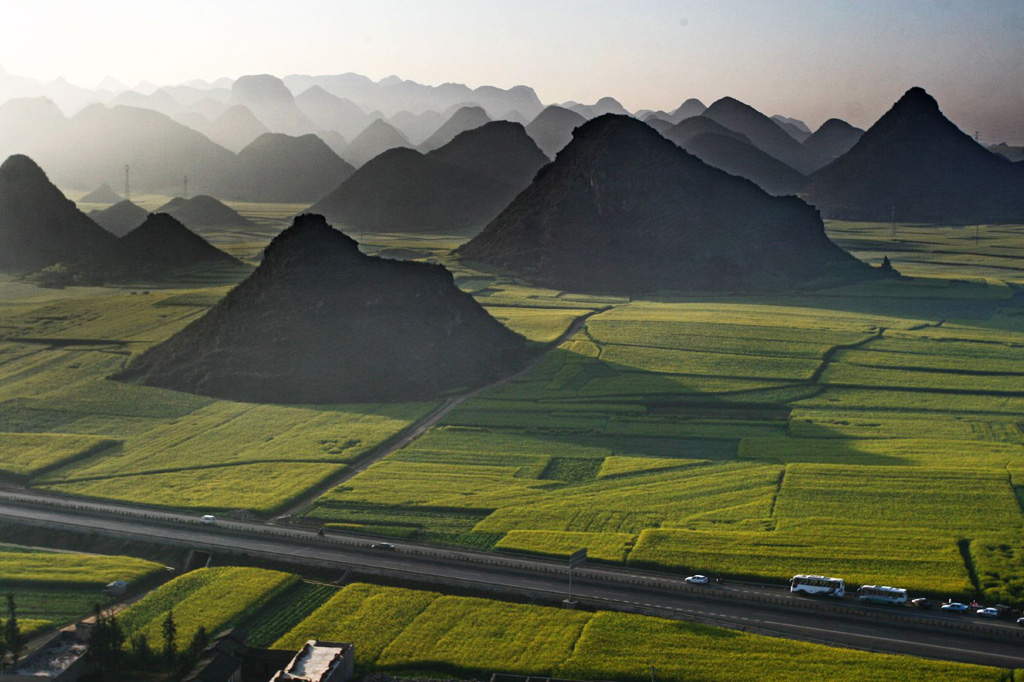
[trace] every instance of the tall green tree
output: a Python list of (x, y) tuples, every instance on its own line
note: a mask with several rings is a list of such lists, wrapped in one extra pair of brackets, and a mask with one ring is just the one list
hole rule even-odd
[(126, 638), (120, 625), (113, 613), (104, 613), (98, 604), (94, 609), (95, 621), (89, 640), (87, 655), (95, 664), (102, 678), (106, 679), (121, 680), (125, 671), (126, 655), (124, 648)]
[(166, 664), (169, 669), (173, 669), (176, 660), (177, 654), (176, 642), (177, 628), (173, 615), (173, 609), (168, 613), (162, 625), (163, 645), (163, 654)]
[(6, 597), (8, 617), (3, 627), (3, 638), (6, 649), (12, 656), (14, 663), (16, 664), (24, 650), (25, 642), (17, 619), (15, 598), (13, 592), (8, 592)]

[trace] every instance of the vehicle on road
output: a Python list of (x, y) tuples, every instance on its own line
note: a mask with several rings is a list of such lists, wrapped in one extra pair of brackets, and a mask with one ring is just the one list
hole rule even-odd
[(911, 600), (911, 603), (914, 607), (924, 609), (930, 609), (933, 603), (927, 598), (922, 597)]
[(709, 584), (709, 580), (707, 576), (701, 575), (695, 575), (686, 577), (684, 581), (689, 584), (705, 585)]
[(941, 605), (941, 610), (945, 612), (956, 613), (964, 613), (970, 610), (969, 606), (965, 604), (957, 602), (949, 602)]
[(987, 607), (976, 610), (976, 615), (989, 618), (997, 618), (1001, 615), (999, 609), (992, 607)]
[(208, 514), (201, 517), (201, 523), (209, 525), (212, 525), (216, 523), (216, 516)]
[(845, 597), (845, 584), (843, 579), (816, 575), (807, 575), (801, 574), (793, 577), (790, 582), (790, 588), (792, 593), (805, 596), (818, 595), (840, 598)]
[(886, 586), (864, 585), (857, 590), (858, 595), (860, 602), (865, 602), (902, 605), (906, 603), (907, 599), (907, 590), (902, 588), (897, 588)]
[(394, 545), (388, 542), (377, 542), (370, 545), (371, 549), (386, 550), (394, 550), (396, 549)]
[(1017, 617), (1016, 623), (1020, 626), (1024, 627), (1024, 617), (1019, 617), (1018, 619)]

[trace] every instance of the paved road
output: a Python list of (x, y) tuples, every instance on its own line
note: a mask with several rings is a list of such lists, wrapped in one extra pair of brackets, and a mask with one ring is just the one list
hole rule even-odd
[[(743, 585), (699, 588), (684, 585), (680, 580), (625, 569), (587, 566), (574, 578), (574, 596), (584, 604), (617, 610), (631, 611), (837, 645), (1009, 668), (1024, 667), (1024, 630), (1014, 626), (909, 609), (880, 608), (793, 598), (782, 589)], [(114, 535), (137, 540), (210, 550), (220, 554), (236, 552), (302, 566), (337, 569), (340, 576), (347, 569), (429, 583), (531, 595), (547, 600), (564, 598), (567, 587), (565, 564), (538, 559), (442, 549), (408, 543), (396, 543), (393, 552), (370, 548), (368, 539), (333, 537), (322, 541), (313, 533), (260, 524), (219, 520), (214, 527), (198, 524), (193, 516), (74, 501), (46, 505), (32, 504), (35, 494), (4, 493), (0, 497), (0, 522), (15, 522)]]

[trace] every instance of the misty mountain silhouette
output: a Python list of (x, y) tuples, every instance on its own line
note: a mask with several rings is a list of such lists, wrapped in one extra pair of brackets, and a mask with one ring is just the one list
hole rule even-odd
[(245, 227), (254, 225), (251, 221), (245, 218), (215, 198), (205, 195), (199, 195), (186, 199), (177, 196), (156, 210), (158, 214), (166, 214), (178, 221), (194, 227), (229, 226)]
[(270, 132), (266, 126), (260, 122), (249, 108), (243, 105), (235, 105), (228, 108), (209, 123), (197, 129), (214, 142), (235, 153), (239, 152), (263, 134)]
[(576, 112), (557, 106), (553, 105), (544, 109), (525, 129), (527, 133), (547, 156), (552, 159), (572, 138), (573, 129), (586, 122), (585, 118)]
[(628, 117), (609, 115), (595, 119), (577, 129), (573, 139), (516, 199), (477, 236), (457, 250), (459, 257), (504, 268), (534, 282), (570, 291), (645, 292), (660, 290), (730, 290), (767, 291), (805, 285), (822, 277), (830, 281), (873, 276), (873, 271), (829, 241), (816, 210), (794, 197), (773, 198), (752, 183), (711, 167), (673, 144), (641, 121)]
[(419, 114), (414, 114), (408, 111), (400, 111), (387, 120), (392, 126), (398, 130), (414, 145), (418, 145), (424, 141), (444, 124), (446, 118), (438, 111), (425, 111)]
[(572, 110), (588, 119), (591, 119), (606, 114), (631, 115), (617, 100), (611, 97), (603, 97), (592, 105), (587, 105), (576, 103), (569, 105), (563, 104), (564, 107)]
[(923, 89), (916, 87), (907, 91), (860, 139), (847, 153), (814, 175), (806, 190), (808, 198), (828, 217), (852, 220), (887, 221), (891, 220), (952, 224), (971, 224), (991, 222), (1024, 222), (1024, 168), (990, 152), (960, 130), (942, 114), (936, 101)]
[(803, 143), (812, 134), (810, 130), (804, 122), (798, 119), (777, 115), (769, 117), (788, 134), (799, 142)]
[(310, 203), (316, 201), (335, 188), (352, 174), (355, 169), (331, 150), (323, 140), (313, 134), (296, 137), (274, 133), (266, 133), (258, 138), (239, 153), (233, 163), (233, 171), (229, 177), (221, 178), (220, 194), (229, 199), (263, 202)]
[(749, 143), (728, 135), (705, 133), (694, 137), (685, 144), (683, 148), (709, 165), (727, 172), (750, 180), (770, 194), (778, 196), (797, 193), (809, 182), (807, 177)]
[(293, 95), (281, 79), (267, 74), (241, 76), (232, 84), (230, 104), (242, 104), (249, 108), (256, 117), (261, 122), (272, 132), (296, 136), (314, 133), (318, 128), (296, 105)]
[(8, 158), (0, 167), (0, 270), (17, 271), (30, 271), (60, 262), (68, 262), (108, 253), (114, 248), (116, 238), (83, 213), (51, 183), (41, 168), (29, 156), (15, 155)]
[(87, 215), (93, 220), (113, 235), (121, 237), (144, 223), (149, 213), (129, 200), (123, 200), (105, 209), (92, 211)]
[(104, 183), (91, 192), (82, 197), (78, 203), (114, 204), (118, 203), (122, 201), (122, 197), (112, 190), (108, 183)]
[(452, 275), (443, 266), (414, 262), (391, 261), (361, 254), (355, 241), (328, 225), (321, 215), (301, 215), (266, 248), (261, 265), (204, 316), (134, 360), (118, 378), (138, 378), (145, 384), (238, 400), (293, 403), (374, 402), (434, 399), (446, 391), (481, 385), (522, 364), (525, 340), (499, 324), (473, 298), (456, 287)]
[(700, 115), (687, 118), (663, 132), (659, 130), (666, 138), (685, 148), (691, 139), (701, 135), (710, 134), (729, 137), (748, 144), (752, 144), (750, 140), (743, 134), (734, 131), (718, 123), (712, 119)]
[(350, 100), (334, 96), (319, 86), (315, 85), (294, 97), (295, 104), (320, 130), (335, 131), (347, 139), (353, 139), (380, 115), (375, 116), (369, 115)]
[(354, 229), (390, 232), (399, 231), (456, 234), (474, 232), (491, 220), (525, 187), (548, 159), (537, 147), (520, 124), (496, 121), (463, 133), (442, 148), (426, 154), (409, 149), (392, 149), (371, 160), (334, 191), (310, 208), (311, 212), (324, 214), (330, 220)]
[(859, 129), (840, 119), (833, 118), (826, 121), (812, 134), (803, 143), (804, 147), (813, 154), (827, 160), (829, 162), (843, 155), (853, 147), (863, 134), (863, 130)]
[(292, 75), (285, 77), (284, 82), (293, 92), (300, 93), (315, 85), (338, 97), (348, 99), (367, 112), (381, 111), (385, 116), (393, 116), (402, 111), (418, 114), (428, 111), (443, 112), (453, 106), (473, 102), (485, 109), (491, 118), (499, 118), (513, 111), (518, 111), (530, 120), (544, 108), (533, 89), (526, 86), (516, 86), (506, 90), (490, 86), (471, 89), (462, 84), (446, 83), (436, 86), (425, 85), (391, 76), (375, 82), (365, 76), (352, 73), (345, 74), (312, 76), (306, 75)]
[(730, 97), (725, 97), (713, 103), (702, 115), (713, 120), (727, 128), (746, 136), (753, 145), (800, 172), (807, 173), (819, 168), (823, 162), (806, 149), (777, 123), (752, 107)]
[(458, 109), (453, 115), (422, 143), (418, 147), (421, 151), (428, 152), (441, 147), (449, 143), (459, 134), (483, 126), (491, 121), (484, 109), (476, 106), (466, 106)]
[(375, 157), (390, 149), (412, 147), (404, 135), (388, 122), (379, 119), (374, 121), (354, 139), (350, 143), (346, 149), (344, 159), (355, 168), (359, 168)]

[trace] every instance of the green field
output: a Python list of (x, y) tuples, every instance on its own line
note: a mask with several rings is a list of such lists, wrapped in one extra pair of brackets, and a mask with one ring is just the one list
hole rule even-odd
[(177, 644), (184, 649), (199, 627), (205, 627), (208, 633), (214, 634), (226, 628), (245, 623), (277, 596), (300, 582), (297, 576), (279, 572), (253, 568), (226, 567), (201, 569), (186, 574), (154, 590), (122, 613), (118, 618), (127, 636), (145, 635), (152, 646), (157, 647), (162, 640), (161, 625), (171, 612), (177, 627)]
[[(979, 227), (979, 247), (958, 229), (897, 226), (903, 239), (888, 251), (888, 225), (835, 224), (832, 235), (856, 247), (874, 246), (920, 277), (759, 298), (724, 296), (689, 299), (667, 294), (630, 301), (532, 289), (494, 275), (463, 274), (481, 303), (509, 308), (548, 308), (583, 300), (594, 313), (575, 337), (550, 353), (535, 370), (461, 405), (426, 435), (324, 496), (307, 515), (347, 528), (499, 550), (565, 555), (585, 545), (593, 558), (653, 568), (780, 581), (800, 572), (824, 572), (858, 582), (902, 585), (919, 594), (998, 597), (1024, 606), (1024, 421), (1024, 268), (1013, 270), (1024, 251), (1024, 227)], [(947, 257), (958, 244), (968, 250), (958, 260)]]
[[(783, 580), (796, 573), (821, 571), (857, 581), (894, 584), (937, 596), (982, 596), (1024, 603), (1024, 226), (951, 227), (830, 223), (831, 237), (872, 263), (887, 255), (908, 278), (766, 296), (656, 294), (644, 297), (597, 296), (537, 288), (499, 273), (472, 270), (449, 255), (460, 240), (444, 235), (371, 235), (361, 248), (386, 257), (444, 261), (459, 283), (499, 319), (540, 346), (551, 343), (584, 314), (589, 316), (579, 333), (547, 354), (536, 368), (462, 404), (422, 437), (323, 496), (305, 515), (332, 528), (473, 547), (561, 556), (586, 545), (595, 559), (661, 569)], [(57, 492), (206, 511), (248, 510), (273, 514), (430, 411), (434, 404), (295, 406), (240, 404), (108, 380), (130, 357), (173, 334), (214, 304), (227, 291), (225, 273), (194, 272), (141, 293), (130, 288), (41, 291), (6, 279), (0, 288), (0, 478)], [(252, 229), (204, 229), (211, 240), (252, 263), (296, 206), (237, 205), (256, 224)]]
[(273, 646), (294, 651), (311, 638), (356, 642), (356, 669), (365, 672), (380, 670), (398, 674), (407, 671), (439, 677), (500, 672), (579, 679), (647, 680), (653, 664), (661, 680), (750, 680), (754, 670), (758, 680), (818, 679), (847, 680), (927, 679), (932, 680), (1010, 680), (1009, 671), (898, 656), (863, 653), (637, 615), (605, 612), (591, 613), (438, 594), (391, 587), (355, 584), (345, 587)]
[(432, 409), (432, 404), (289, 406), (241, 404), (109, 380), (133, 355), (168, 337), (219, 300), (226, 288), (173, 289), (140, 295), (124, 291), (94, 298), (66, 299), (54, 291), (52, 301), (0, 301), (0, 475), (41, 488), (72, 494), (202, 510), (249, 509), (258, 513), (273, 512), (366, 453)]
[(22, 630), (30, 635), (90, 614), (95, 605), (113, 603), (114, 598), (102, 593), (103, 587), (116, 580), (123, 580), (131, 584), (148, 579), (154, 579), (165, 570), (163, 566), (149, 561), (123, 556), (113, 556), (73, 553), (61, 553), (15, 546), (0, 545), (0, 594), (14, 593)]

